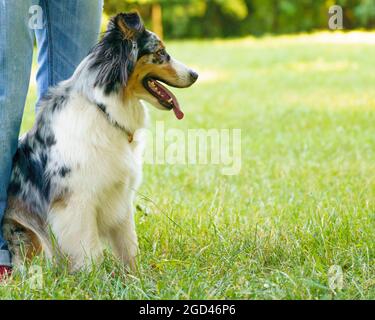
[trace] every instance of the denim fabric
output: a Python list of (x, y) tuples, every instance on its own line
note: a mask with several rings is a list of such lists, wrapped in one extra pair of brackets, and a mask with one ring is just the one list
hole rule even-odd
[[(34, 38), (36, 38), (38, 50), (38, 64), (39, 68), (37, 73), (38, 95), (38, 102), (50, 87), (70, 77), (77, 66), (97, 40), (100, 28), (103, 0), (0, 0), (0, 265), (11, 265), (10, 256), (2, 236), (2, 223), (7, 197), (7, 189), (11, 173), (12, 159), (17, 149), (18, 137), (29, 83), (32, 61)], [(43, 21), (40, 29), (29, 29), (29, 21), (34, 11), (29, 9), (34, 5), (40, 5)]]

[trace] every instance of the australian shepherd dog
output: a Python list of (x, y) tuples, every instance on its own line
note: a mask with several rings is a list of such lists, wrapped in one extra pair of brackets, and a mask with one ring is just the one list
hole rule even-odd
[(112, 18), (102, 39), (79, 65), (70, 79), (62, 82), (50, 90), (41, 103), (41, 110), (32, 129), (20, 139), (14, 162), (8, 194), (8, 203), (4, 219), (3, 230), (15, 265), (41, 252), (51, 258), (61, 254), (68, 258), (70, 266), (74, 271), (101, 260), (104, 244), (109, 244), (115, 256), (127, 266), (134, 269), (138, 246), (134, 218), (134, 196), (142, 177), (142, 155), (144, 147), (144, 138), (136, 133), (147, 125), (148, 113), (143, 103), (145, 101), (162, 110), (172, 110), (179, 120), (184, 116), (175, 97), (161, 82), (173, 87), (186, 88), (197, 80), (198, 74), (174, 59), (168, 54), (162, 41), (153, 33), (145, 29), (138, 13), (122, 13)]

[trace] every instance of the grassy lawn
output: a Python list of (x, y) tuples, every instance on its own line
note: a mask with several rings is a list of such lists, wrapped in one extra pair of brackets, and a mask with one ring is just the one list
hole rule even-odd
[[(323, 34), (236, 40), (174, 42), (167, 44), (172, 55), (197, 69), (201, 75), (200, 81), (188, 90), (175, 90), (185, 113), (185, 119), (179, 122), (169, 113), (152, 110), (152, 127), (156, 120), (163, 120), (167, 128), (240, 128), (242, 132), (242, 169), (239, 175), (225, 176), (220, 173), (220, 166), (145, 165), (143, 182), (137, 202), (148, 208), (149, 214), (137, 212), (137, 227), (140, 245), (139, 272), (127, 276), (109, 255), (103, 264), (90, 273), (67, 274), (36, 260), (32, 269), (16, 272), (13, 281), (0, 288), (0, 298), (115, 299), (221, 299), (225, 298), (254, 299), (375, 299), (375, 47), (374, 34), (365, 33), (357, 35), (335, 36)], [(341, 266), (343, 273), (343, 288), (334, 292), (329, 288), (327, 273), (333, 265)], [(32, 124), (36, 89), (32, 85), (22, 130), (27, 130)], [(42, 286), (34, 288), (31, 279), (36, 265), (40, 265), (43, 273)]]

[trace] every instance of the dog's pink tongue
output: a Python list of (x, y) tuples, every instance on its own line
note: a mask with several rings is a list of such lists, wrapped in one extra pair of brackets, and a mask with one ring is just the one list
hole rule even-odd
[(179, 120), (183, 119), (184, 115), (184, 114), (178, 105), (174, 104), (173, 110), (177, 119)]
[(168, 89), (159, 83), (155, 81), (155, 85), (159, 88), (158, 93), (161, 98), (170, 105), (174, 106), (173, 107), (173, 110), (177, 119), (179, 120), (183, 119), (184, 115), (179, 105), (179, 103), (175, 95)]

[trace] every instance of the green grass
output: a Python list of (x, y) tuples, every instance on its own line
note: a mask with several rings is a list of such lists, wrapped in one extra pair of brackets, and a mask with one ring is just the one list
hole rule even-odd
[[(152, 110), (153, 126), (156, 120), (164, 120), (166, 128), (242, 128), (242, 170), (238, 176), (224, 176), (220, 174), (220, 166), (145, 165), (144, 180), (137, 202), (147, 207), (151, 214), (137, 213), (137, 227), (141, 251), (138, 260), (139, 272), (129, 276), (109, 257), (95, 271), (70, 275), (37, 260), (33, 264), (42, 266), (44, 284), (38, 289), (31, 288), (32, 271), (16, 272), (12, 282), (0, 287), (1, 298), (114, 299), (206, 299), (213, 298), (270, 299), (375, 299), (375, 90), (375, 46), (365, 42), (373, 34), (362, 34), (357, 44), (348, 41), (352, 35), (343, 36), (342, 41), (333, 42), (333, 36), (317, 34), (309, 36), (269, 37), (258, 39), (175, 42), (166, 44), (174, 56), (199, 70), (202, 76), (200, 82), (186, 90), (175, 90), (186, 113), (185, 120), (177, 122), (172, 114)], [(342, 267), (344, 278), (343, 288), (334, 292), (328, 286), (328, 270), (334, 264)], [(23, 132), (32, 125), (35, 90), (32, 86), (27, 104)]]

